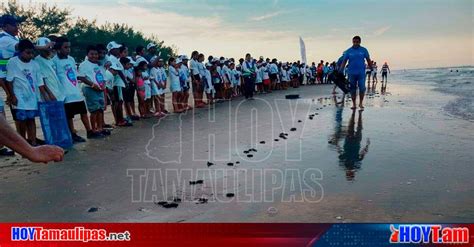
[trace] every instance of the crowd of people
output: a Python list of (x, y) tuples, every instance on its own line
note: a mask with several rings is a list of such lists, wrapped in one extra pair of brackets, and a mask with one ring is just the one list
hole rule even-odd
[[(255, 93), (262, 94), (270, 93), (274, 90), (282, 90), (303, 85), (332, 83), (329, 74), (346, 69), (347, 76), (351, 84), (351, 91), (355, 107), (355, 90), (359, 88), (360, 102), (359, 107), (363, 108), (362, 103), (365, 86), (365, 76), (359, 77), (360, 57), (359, 53), (363, 55), (361, 60), (367, 59), (368, 67), (376, 70), (369, 58), (367, 50), (362, 47), (350, 47), (337, 62), (325, 62), (321, 60), (316, 67), (315, 62), (309, 66), (299, 61), (290, 63), (262, 57), (255, 59), (249, 54), (239, 59), (207, 56), (194, 50), (190, 56), (182, 55), (165, 59), (161, 58), (156, 44), (150, 43), (145, 46), (138, 46), (132, 53), (127, 46), (113, 40), (107, 44), (92, 44), (84, 51), (85, 57), (79, 65), (70, 54), (72, 44), (67, 37), (50, 36), (38, 38), (34, 43), (28, 39), (18, 40), (18, 22), (13, 16), (3, 15), (1, 21), (3, 31), (0, 35), (0, 85), (4, 88), (17, 131), (32, 146), (43, 145), (44, 141), (37, 138), (35, 119), (38, 115), (38, 106), (39, 102), (54, 101), (63, 102), (68, 125), (74, 143), (84, 142), (85, 138), (78, 135), (73, 120), (75, 116), (79, 116), (89, 139), (100, 138), (110, 135), (113, 125), (105, 121), (104, 112), (109, 106), (114, 117), (114, 125), (118, 127), (132, 126), (134, 121), (144, 118), (161, 118), (170, 113), (165, 105), (165, 93), (171, 93), (172, 112), (181, 113), (192, 108), (190, 102), (190, 93), (193, 93), (194, 107), (201, 108), (220, 102), (243, 96), (251, 101)], [(385, 64), (381, 71), (384, 79), (389, 66)], [(0, 99), (0, 113), (4, 115), (3, 99)], [(12, 154), (11, 150), (3, 148), (1, 154)], [(360, 42), (360, 37), (353, 37), (356, 41)]]

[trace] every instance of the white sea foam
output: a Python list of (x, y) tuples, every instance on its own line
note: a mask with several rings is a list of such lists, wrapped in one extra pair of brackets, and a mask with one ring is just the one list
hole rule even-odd
[(399, 71), (397, 73), (402, 78), (407, 80), (434, 83), (437, 91), (452, 94), (458, 96), (455, 100), (447, 103), (444, 108), (447, 111), (451, 114), (474, 122), (474, 67), (459, 67), (443, 68), (423, 69)]

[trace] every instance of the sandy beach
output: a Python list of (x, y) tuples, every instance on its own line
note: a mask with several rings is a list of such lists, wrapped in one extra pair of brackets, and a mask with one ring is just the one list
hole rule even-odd
[[(148, 119), (135, 122), (133, 127), (115, 129), (110, 137), (75, 145), (66, 155), (64, 162), (45, 165), (33, 164), (17, 156), (0, 160), (0, 221), (107, 222), (369, 222), (472, 222), (474, 218), (474, 194), (473, 165), (474, 130), (472, 99), (473, 67), (396, 71), (390, 75), (386, 93), (382, 94), (379, 87), (367, 97), (365, 111), (351, 111), (348, 100), (343, 106), (335, 104), (331, 91), (332, 85), (303, 86), (299, 88), (257, 96), (255, 101), (235, 100), (218, 104), (210, 109), (200, 109), (180, 115), (173, 114), (161, 120)], [(176, 208), (165, 208), (155, 203), (161, 200), (172, 200), (175, 196), (181, 200)], [(299, 100), (285, 100), (288, 93), (300, 94)], [(203, 184), (190, 185), (189, 181), (202, 180)], [(106, 118), (111, 122), (111, 115), (109, 111)], [(305, 171), (314, 172), (306, 177)]]

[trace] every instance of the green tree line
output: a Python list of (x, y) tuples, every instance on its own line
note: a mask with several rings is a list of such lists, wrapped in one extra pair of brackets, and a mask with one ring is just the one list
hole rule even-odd
[(98, 25), (95, 19), (91, 21), (80, 17), (74, 20), (71, 14), (73, 10), (66, 8), (61, 8), (56, 5), (52, 5), (44, 3), (40, 4), (20, 4), (15, 0), (11, 0), (6, 3), (1, 3), (0, 10), (0, 14), (12, 14), (23, 20), (19, 28), (19, 34), (20, 38), (34, 41), (39, 37), (51, 35), (66, 35), (72, 44), (71, 54), (78, 62), (84, 59), (87, 46), (101, 43), (105, 45), (112, 40), (126, 45), (129, 49), (130, 55), (138, 45), (146, 46), (150, 41), (158, 45), (160, 56), (164, 59), (176, 55), (176, 47), (167, 46), (154, 35), (146, 36), (141, 31), (136, 31), (131, 27), (126, 24), (112, 23), (107, 23), (103, 25)]

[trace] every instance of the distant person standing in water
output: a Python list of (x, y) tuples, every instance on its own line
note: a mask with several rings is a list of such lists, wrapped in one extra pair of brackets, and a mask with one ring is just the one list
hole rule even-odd
[(350, 84), (350, 88), (353, 105), (352, 109), (356, 109), (356, 96), (357, 88), (359, 91), (359, 99), (360, 97), (359, 107), (364, 110), (363, 101), (365, 94), (366, 89), (365, 84), (365, 65), (364, 60), (366, 60), (370, 69), (372, 66), (372, 62), (370, 58), (368, 50), (360, 45), (361, 39), (358, 35), (352, 38), (353, 46), (344, 52), (343, 62), (341, 68), (341, 73), (348, 61), (347, 72)]
[(385, 62), (382, 67), (381, 70), (382, 75), (382, 79), (381, 82), (383, 83), (384, 81), (387, 82), (387, 72), (390, 73), (390, 70), (388, 65), (387, 62)]
[(377, 74), (377, 66), (376, 62), (373, 62), (372, 69), (372, 86), (373, 90), (374, 90), (377, 83), (378, 83)]

